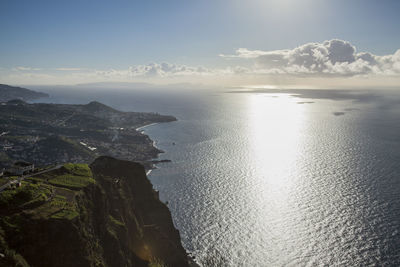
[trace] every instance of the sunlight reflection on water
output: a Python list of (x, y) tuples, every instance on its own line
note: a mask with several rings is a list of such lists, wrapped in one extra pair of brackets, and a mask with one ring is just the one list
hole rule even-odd
[[(160, 164), (161, 168), (151, 172), (151, 179), (160, 192), (161, 198), (168, 201), (186, 248), (194, 253), (200, 262), (206, 262), (210, 255), (231, 266), (366, 265), (384, 262), (386, 258), (399, 259), (391, 252), (398, 242), (395, 230), (396, 214), (388, 214), (388, 205), (384, 195), (379, 194), (379, 177), (391, 177), (392, 188), (399, 188), (396, 178), (400, 168), (386, 169), (376, 161), (378, 153), (384, 157), (389, 150), (399, 156), (399, 151), (372, 137), (366, 127), (370, 122), (364, 122), (359, 111), (347, 112), (345, 116), (334, 116), (332, 112), (345, 109), (348, 103), (326, 100), (311, 104), (298, 104), (298, 99), (286, 94), (248, 94), (239, 96), (225, 95), (218, 99), (203, 103), (201, 107), (186, 109), (177, 123), (152, 126), (145, 131), (167, 152), (160, 157), (173, 160), (171, 164)], [(399, 199), (391, 199), (397, 204)]]

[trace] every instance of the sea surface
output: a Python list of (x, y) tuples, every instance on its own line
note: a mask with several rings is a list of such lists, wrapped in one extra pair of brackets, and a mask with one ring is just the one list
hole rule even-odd
[(125, 111), (152, 111), (177, 116), (178, 122), (156, 124), (143, 129), (165, 153), (160, 155), (160, 159), (169, 159), (173, 162), (159, 164), (149, 177), (172, 212), (174, 223), (180, 232), (184, 246), (203, 266), (400, 266), (400, 95), (393, 91), (316, 91), (300, 90), (295, 92), (264, 90), (266, 91), (233, 93), (228, 92), (154, 93), (145, 92), (64, 90), (47, 90), (53, 96), (46, 102), (81, 103), (96, 100)]

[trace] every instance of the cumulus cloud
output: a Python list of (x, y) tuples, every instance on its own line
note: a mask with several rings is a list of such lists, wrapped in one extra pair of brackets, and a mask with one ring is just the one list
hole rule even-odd
[(323, 75), (330, 75), (349, 76), (373, 74), (380, 74), (395, 75), (400, 74), (400, 50), (391, 55), (380, 56), (365, 52), (357, 52), (356, 47), (346, 41), (334, 39), (320, 43), (308, 43), (293, 49), (279, 50), (270, 51), (254, 50), (243, 48), (238, 49), (234, 55), (219, 55), (224, 58), (240, 58), (254, 61), (254, 65), (251, 72), (261, 74), (280, 74)]
[(152, 63), (145, 65), (137, 65), (129, 67), (128, 69), (118, 70), (110, 69), (112, 70), (97, 70), (95, 74), (108, 77), (113, 76), (138, 77), (164, 77), (179, 76), (202, 75), (210, 75), (214, 73), (213, 70), (202, 67), (194, 67), (183, 65), (179, 65), (163, 62), (165, 63)]
[(129, 72), (131, 76), (161, 76), (161, 77), (173, 75), (204, 75), (212, 73), (212, 70), (202, 67), (192, 67), (184, 65), (178, 65), (164, 62), (159, 64), (153, 63), (146, 65), (142, 65), (131, 67), (129, 68)]
[(265, 83), (280, 84), (312, 84), (325, 85), (330, 81), (334, 86), (341, 84), (348, 86), (350, 81), (357, 86), (361, 85), (398, 86), (400, 79), (400, 49), (393, 54), (380, 56), (368, 52), (358, 51), (350, 42), (335, 39), (318, 43), (308, 43), (292, 49), (277, 50), (269, 51), (240, 48), (232, 55), (221, 54), (220, 57), (224, 59), (233, 59), (224, 61), (225, 66), (217, 68), (168, 63), (153, 63), (142, 65), (132, 65), (126, 68), (114, 69), (94, 69), (74, 67), (42, 68), (42, 69), (24, 66), (11, 68), (0, 68), (0, 80), (4, 83), (28, 84), (59, 83), (66, 84), (96, 82), (147, 82), (160, 84), (165, 83), (178, 83), (185, 82), (196, 83), (233, 85), (244, 84), (261, 84)]

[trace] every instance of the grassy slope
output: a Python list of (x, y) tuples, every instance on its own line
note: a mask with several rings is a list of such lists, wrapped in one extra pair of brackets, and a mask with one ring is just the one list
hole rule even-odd
[(17, 237), (15, 242), (17, 242), (19, 233), (30, 226), (31, 219), (39, 221), (59, 220), (64, 221), (70, 221), (76, 218), (79, 214), (77, 203), (75, 201), (75, 196), (81, 193), (80, 190), (90, 184), (94, 183), (90, 169), (87, 164), (65, 164), (62, 168), (45, 174), (41, 176), (29, 178), (22, 182), (22, 186), (13, 188), (3, 191), (0, 195), (0, 252), (6, 256), (0, 259), (0, 266), (5, 265), (11, 266), (15, 265), (22, 266), (29, 266), (21, 255), (9, 248), (8, 244), (5, 240), (13, 236)]
[(87, 164), (65, 164), (62, 168), (42, 175), (29, 178), (23, 182), (21, 187), (6, 190), (0, 194), (0, 209), (4, 211), (7, 210), (18, 210), (28, 212), (38, 217), (45, 218), (72, 219), (78, 215), (74, 201), (74, 197), (83, 188), (95, 182), (90, 169)]
[(59, 186), (68, 188), (73, 189), (80, 189), (90, 184), (95, 182), (92, 175), (91, 171), (87, 164), (66, 164), (62, 167), (66, 170), (65, 174), (58, 175), (50, 179), (49, 178), (49, 183), (55, 186)]

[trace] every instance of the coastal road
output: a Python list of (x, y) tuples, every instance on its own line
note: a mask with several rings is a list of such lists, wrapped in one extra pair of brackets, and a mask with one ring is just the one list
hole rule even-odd
[(22, 181), (26, 178), (27, 178), (41, 174), (46, 173), (60, 168), (64, 165), (62, 164), (60, 164), (53, 167), (40, 172), (28, 174), (29, 175), (24, 175), (3, 185), (0, 188), (0, 193), (8, 187), (14, 184), (18, 183)]

